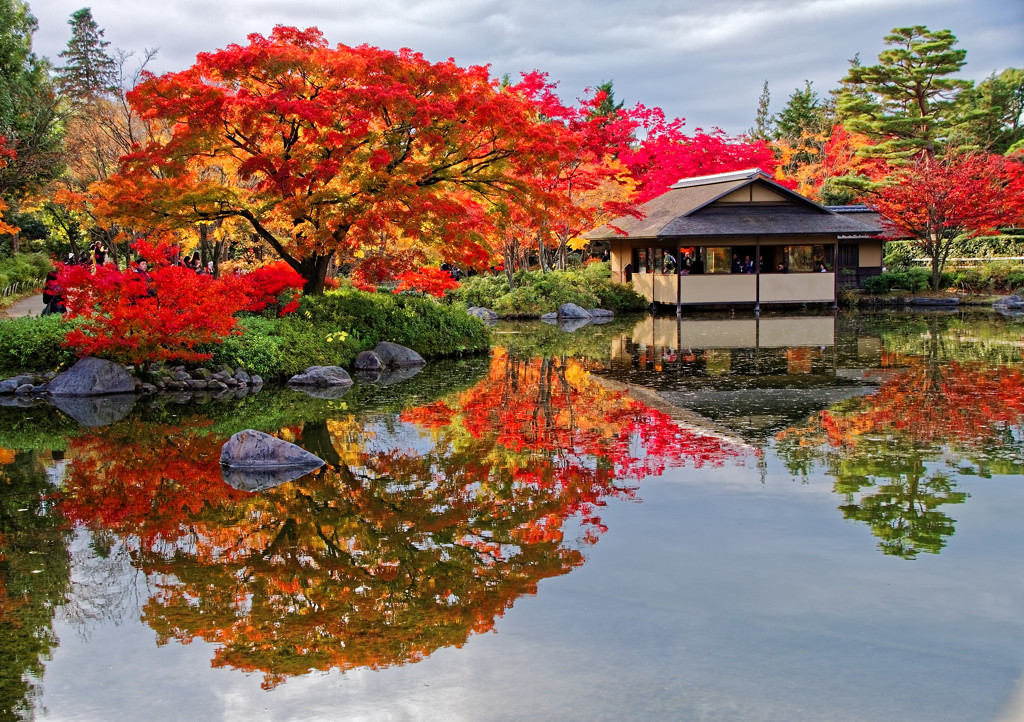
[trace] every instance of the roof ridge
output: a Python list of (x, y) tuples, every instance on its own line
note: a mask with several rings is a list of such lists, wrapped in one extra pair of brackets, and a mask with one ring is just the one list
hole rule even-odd
[(773, 182), (772, 177), (758, 167), (743, 170), (724, 172), (720, 173), (681, 179), (669, 187), (675, 189), (733, 181), (738, 180), (749, 180), (759, 176)]

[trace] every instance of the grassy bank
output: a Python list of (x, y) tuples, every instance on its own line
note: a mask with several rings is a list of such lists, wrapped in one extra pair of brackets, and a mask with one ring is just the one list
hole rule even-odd
[[(426, 358), (452, 357), (482, 353), (490, 348), (490, 333), (482, 322), (468, 315), (462, 307), (437, 302), (429, 298), (375, 294), (346, 290), (303, 299), (298, 312), (283, 318), (244, 316), (239, 319), (238, 334), (227, 337), (222, 344), (212, 345), (203, 350), (213, 354), (208, 366), (225, 364), (240, 366), (269, 380), (284, 379), (313, 365), (350, 366), (360, 351), (372, 349), (380, 341), (390, 341), (412, 348)], [(70, 322), (58, 316), (0, 320), (0, 378), (24, 371), (43, 371), (64, 368), (75, 362), (74, 355), (61, 344)]]

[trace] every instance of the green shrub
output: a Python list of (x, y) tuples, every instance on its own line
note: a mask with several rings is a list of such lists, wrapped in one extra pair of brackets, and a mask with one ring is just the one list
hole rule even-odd
[(1024, 272), (1018, 263), (1007, 261), (992, 261), (955, 272), (952, 276), (953, 284), (967, 291), (974, 293), (1010, 293), (1024, 284)]
[(40, 317), (26, 317), (0, 320), (0, 376), (7, 376), (24, 371), (56, 370), (73, 364), (76, 359), (76, 355), (62, 344), (69, 327), (69, 323), (60, 315), (49, 315)]
[(303, 298), (297, 317), (309, 321), (327, 333), (346, 332), (346, 346), (356, 351), (370, 349), (383, 340), (411, 347), (425, 357), (448, 357), (482, 352), (490, 348), (490, 333), (482, 322), (466, 313), (465, 308), (439, 302), (431, 298), (405, 295), (373, 294), (350, 290), (341, 290)]
[(929, 289), (931, 282), (931, 274), (929, 270), (920, 268), (912, 268), (906, 271), (888, 271), (877, 276), (867, 278), (864, 282), (864, 289), (867, 293), (876, 294), (884, 294), (896, 289), (917, 293)]
[(43, 253), (20, 253), (0, 260), (0, 292), (16, 283), (28, 286), (41, 286), (51, 266), (48, 258)]
[(555, 310), (564, 303), (574, 303), (585, 308), (599, 307), (619, 313), (646, 309), (648, 302), (628, 285), (613, 283), (610, 278), (609, 263), (593, 263), (578, 270), (546, 272), (519, 270), (513, 276), (515, 289), (510, 291), (505, 275), (479, 276), (466, 279), (461, 288), (452, 293), (452, 297), (468, 306), (483, 306), (491, 309), (504, 318), (535, 318)]

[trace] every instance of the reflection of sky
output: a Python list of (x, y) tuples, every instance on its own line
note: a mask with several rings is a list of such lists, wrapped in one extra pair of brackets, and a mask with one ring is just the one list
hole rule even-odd
[(640, 485), (641, 504), (612, 501), (599, 512), (610, 530), (587, 552), (588, 562), (568, 575), (542, 581), (536, 596), (520, 598), (496, 625), (497, 633), (472, 636), (462, 649), (442, 648), (420, 663), (385, 670), (310, 675), (291, 679), (269, 693), (259, 689), (262, 676), (209, 668), (212, 647), (202, 642), (155, 647), (153, 632), (135, 619), (97, 629), (87, 644), (66, 624), (43, 683), (46, 719), (520, 719), (676, 719), (953, 720), (993, 718), (1012, 693), (1024, 665), (1024, 584), (1019, 571), (1024, 552), (1024, 487), (1018, 478), (960, 479), (971, 500), (950, 510), (958, 529), (940, 555), (923, 554), (912, 561), (883, 556), (866, 525), (843, 520), (829, 479), (813, 475), (806, 484), (793, 480), (770, 454), (764, 484), (755, 465), (673, 469)]

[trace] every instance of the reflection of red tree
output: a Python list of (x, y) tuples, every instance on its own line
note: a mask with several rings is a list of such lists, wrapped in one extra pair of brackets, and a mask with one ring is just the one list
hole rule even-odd
[[(520, 595), (534, 593), (541, 579), (565, 574), (584, 562), (583, 548), (606, 530), (596, 512), (611, 497), (633, 498), (634, 489), (615, 480), (655, 473), (668, 464), (720, 462), (736, 453), (719, 442), (683, 432), (668, 417), (593, 382), (579, 363), (554, 360), (523, 361), (498, 353), (488, 378), (470, 390), (377, 424), (351, 416), (310, 423), (290, 432), (297, 439), (326, 439), (335, 465), (321, 474), (249, 496), (224, 485), (216, 464), (219, 439), (167, 427), (142, 428), (145, 441), (116, 443), (110, 430), (77, 441), (65, 505), (75, 519), (139, 538), (140, 544), (128, 544), (155, 591), (144, 607), (145, 618), (163, 641), (200, 639), (219, 644), (213, 664), (264, 673), (267, 687), (312, 670), (378, 668), (419, 660), (440, 647), (464, 644), (472, 633), (487, 632)], [(433, 445), (407, 443), (416, 430), (431, 437)], [(139, 447), (146, 449), (146, 459), (133, 461)]]
[(159, 424), (123, 424), (84, 434), (71, 442), (69, 453), (71, 459), (60, 504), (62, 513), (70, 520), (116, 532), (135, 534), (145, 546), (177, 541), (189, 535), (190, 523), (205, 510), (216, 509), (247, 496), (224, 483), (219, 463), (220, 450), (225, 438), (202, 431), (203, 422), (192, 420), (190, 428)]
[(950, 443), (954, 445), (978, 445), (1006, 426), (1019, 425), (1024, 415), (1024, 372), (1019, 368), (950, 362), (947, 366), (939, 366), (922, 359), (909, 359), (907, 370), (882, 384), (876, 393), (864, 397), (854, 409), (838, 413), (822, 411), (821, 422), (829, 440), (833, 445), (852, 444), (863, 435), (890, 431), (897, 432), (921, 443)]

